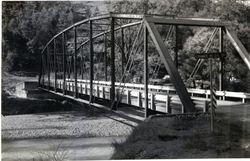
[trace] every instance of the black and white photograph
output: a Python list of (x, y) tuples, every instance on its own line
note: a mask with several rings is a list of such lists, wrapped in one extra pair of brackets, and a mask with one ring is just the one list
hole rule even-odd
[(207, 159), (250, 159), (250, 0), (88, 0), (81, 1), (1, 1), (1, 143), (1, 161), (72, 161), (95, 160), (155, 160), (162, 159), (166, 160)]

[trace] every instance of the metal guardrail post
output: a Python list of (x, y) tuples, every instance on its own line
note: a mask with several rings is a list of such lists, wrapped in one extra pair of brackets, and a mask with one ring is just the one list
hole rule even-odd
[(127, 104), (130, 105), (131, 105), (131, 91), (129, 90), (127, 90)]
[(89, 85), (85, 84), (85, 89), (84, 87), (85, 91), (84, 94), (86, 94), (87, 96), (88, 92), (88, 86)]
[(83, 87), (81, 83), (80, 86), (80, 93), (83, 94)]
[(170, 106), (171, 100), (171, 99), (169, 95), (167, 95), (166, 104), (166, 113), (171, 113), (172, 111)]
[(138, 92), (138, 106), (141, 107), (142, 107), (142, 100), (141, 102), (142, 97), (142, 93), (140, 92)]
[(96, 85), (96, 96), (99, 97), (100, 97), (100, 92), (99, 94), (100, 90), (99, 92), (99, 87), (100, 86)]
[(103, 85), (102, 90), (102, 96), (104, 100), (105, 98), (105, 87)]
[(150, 97), (151, 104), (151, 108), (152, 110), (156, 110), (155, 101), (155, 96), (152, 92), (151, 94), (151, 99)]

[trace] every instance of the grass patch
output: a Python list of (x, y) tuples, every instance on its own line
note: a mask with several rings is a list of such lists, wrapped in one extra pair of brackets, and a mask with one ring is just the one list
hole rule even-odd
[(240, 123), (222, 119), (216, 120), (215, 133), (213, 134), (210, 132), (209, 115), (202, 115), (198, 117), (176, 117), (154, 118), (143, 123), (138, 126), (127, 139), (124, 143), (115, 143), (115, 152), (111, 159), (165, 159), (198, 158), (223, 158), (227, 157), (238, 158), (242, 158), (250, 157), (250, 151), (241, 147), (241, 140), (243, 136), (248, 136), (242, 132)]

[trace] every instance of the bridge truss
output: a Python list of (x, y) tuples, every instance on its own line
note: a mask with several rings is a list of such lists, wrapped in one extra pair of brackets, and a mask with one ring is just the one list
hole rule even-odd
[[(233, 31), (229, 30), (227, 25), (217, 20), (211, 19), (172, 18), (162, 16), (152, 15), (120, 14), (109, 13), (105, 15), (94, 17), (78, 22), (55, 35), (45, 46), (41, 55), (41, 70), (39, 78), (39, 84), (40, 88), (67, 96), (71, 96), (77, 99), (87, 98), (90, 104), (94, 103), (96, 98), (100, 98), (100, 90), (103, 93), (102, 98), (110, 101), (110, 108), (116, 110), (118, 104), (123, 98), (120, 97), (124, 91), (126, 78), (133, 63), (134, 55), (141, 52), (143, 56), (144, 85), (139, 92), (140, 98), (144, 97), (144, 105), (139, 103), (139, 106), (144, 106), (145, 110), (145, 116), (148, 117), (149, 103), (149, 99), (152, 103), (153, 98), (152, 90), (149, 91), (149, 84), (148, 57), (150, 53), (148, 49), (149, 42), (149, 38), (156, 49), (170, 77), (171, 81), (183, 107), (182, 112), (192, 112), (196, 111), (195, 104), (187, 90), (182, 79), (178, 71), (178, 38), (178, 26), (211, 27), (219, 30), (219, 51), (223, 54), (223, 36), (225, 32), (250, 70), (250, 56)], [(173, 61), (169, 48), (167, 48), (161, 35), (158, 28), (169, 27), (174, 27), (176, 40), (175, 49), (175, 57)], [(220, 68), (220, 90), (223, 90), (223, 59), (221, 59)], [(105, 85), (99, 86), (95, 86), (97, 81), (105, 81)], [(97, 71), (96, 68), (100, 69), (100, 65), (104, 71)], [(151, 102), (151, 110), (153, 106)]]

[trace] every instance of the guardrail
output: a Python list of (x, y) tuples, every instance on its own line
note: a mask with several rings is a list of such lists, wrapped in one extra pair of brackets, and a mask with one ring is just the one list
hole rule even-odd
[[(154, 88), (154, 86), (151, 86), (148, 96), (149, 100), (149, 105), (152, 110), (154, 110), (169, 113), (174, 113), (178, 112), (184, 113), (184, 108), (179, 97), (173, 93), (166, 93), (162, 91), (162, 87), (158, 88)], [(124, 85), (123, 91), (117, 84), (115, 92), (116, 101), (120, 100), (121, 103), (123, 103), (140, 107), (145, 107), (145, 102), (144, 104), (145, 95), (143, 90), (143, 86), (137, 84), (135, 85), (127, 83), (122, 85)], [(110, 92), (111, 88), (110, 86), (110, 82), (106, 82), (94, 81), (93, 84), (93, 93), (95, 97), (106, 99), (110, 99)], [(197, 111), (207, 112), (208, 107), (209, 99), (202, 98), (192, 97), (193, 102)], [(90, 92), (90, 85), (87, 80), (82, 80), (78, 82), (78, 89), (79, 94), (83, 94), (88, 95)], [(75, 84), (73, 80), (67, 80), (66, 87), (66, 91), (71, 92), (75, 92)], [(63, 81), (58, 79), (57, 88), (63, 90)], [(172, 87), (168, 88), (164, 87), (165, 89), (169, 90), (169, 89), (174, 91)]]
[[(241, 99), (241, 102), (245, 104), (246, 100), (250, 100), (250, 93), (239, 92), (223, 91), (216, 91), (216, 96), (222, 98), (220, 99), (225, 100), (228, 98), (236, 98)], [(175, 94), (176, 92), (174, 87), (172, 86), (168, 86), (152, 85), (148, 85), (148, 88), (150, 92), (156, 93), (160, 93)], [(207, 99), (209, 98), (210, 94), (210, 90), (208, 89), (201, 89), (189, 88), (187, 89), (191, 96), (193, 97), (197, 95), (198, 95)], [(125, 83), (117, 82), (115, 83), (116, 87), (124, 88), (128, 88), (136, 90), (140, 90), (142, 91), (144, 90), (144, 86), (143, 84), (139, 84)], [(103, 86), (110, 86), (111, 84), (111, 82), (101, 81), (93, 81), (94, 84), (97, 84)], [(79, 83), (88, 83), (91, 81), (87, 80), (78, 80)], [(72, 82), (75, 80), (71, 79), (67, 79), (68, 82)]]
[[(175, 89), (171, 86), (165, 86), (149, 85), (149, 96), (148, 94), (149, 102), (149, 107), (154, 110), (158, 110), (162, 112), (171, 113), (174, 111), (179, 111), (184, 114), (184, 109), (181, 102), (179, 97), (176, 94)], [(145, 106), (143, 101), (145, 97), (144, 92), (144, 86), (141, 84), (124, 83), (116, 82), (116, 96), (116, 100), (119, 100), (119, 97), (121, 97), (120, 101), (125, 104), (143, 107)], [(210, 100), (209, 98), (210, 94), (210, 90), (198, 89), (188, 89), (188, 91), (191, 95), (191, 98), (195, 106), (196, 110), (206, 112), (208, 111)], [(110, 94), (111, 86), (110, 88), (111, 83), (103, 81), (93, 81), (93, 93), (95, 97), (106, 99), (110, 99)], [(223, 101), (228, 97), (233, 98), (237, 98), (242, 99), (243, 104), (246, 99), (250, 99), (250, 93), (237, 92), (221, 91), (217, 91), (215, 96), (222, 97)], [(90, 85), (88, 80), (78, 80), (78, 90), (79, 94), (83, 94), (88, 95), (90, 92)], [(73, 79), (67, 79), (66, 87), (66, 91), (71, 92), (75, 92), (75, 84)], [(63, 80), (57, 80), (57, 88), (63, 90)]]

